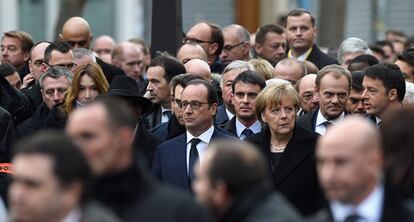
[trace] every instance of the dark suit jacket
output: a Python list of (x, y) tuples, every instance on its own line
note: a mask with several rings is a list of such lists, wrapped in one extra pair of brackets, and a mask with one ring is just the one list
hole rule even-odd
[(27, 96), (34, 109), (36, 109), (43, 101), (43, 100), (39, 83), (36, 82), (36, 83), (31, 84), (29, 87), (19, 90)]
[[(414, 221), (414, 206), (412, 200), (406, 200), (402, 198), (397, 195), (394, 189), (387, 185), (384, 185), (384, 203), (381, 205), (383, 206), (382, 213), (380, 221), (383, 222), (409, 222)], [(332, 212), (328, 204), (323, 209), (316, 214), (309, 218), (308, 222), (334, 222)]]
[(96, 61), (97, 63), (101, 68), (109, 84), (111, 83), (113, 78), (118, 75), (125, 75), (125, 72), (121, 69), (111, 64), (107, 63), (100, 59), (101, 58), (96, 57)]
[(134, 142), (135, 153), (136, 157), (139, 162), (141, 162), (143, 156), (144, 158), (145, 166), (144, 166), (147, 170), (151, 169), (153, 159), (156, 147), (160, 144), (161, 144), (162, 141), (146, 129), (146, 128), (142, 119), (140, 119), (137, 126)]
[(147, 129), (151, 129), (155, 127), (161, 123), (162, 111), (161, 106), (160, 104), (156, 104), (154, 103), (152, 107), (150, 112), (144, 117), (145, 124), (147, 128)]
[(308, 215), (313, 214), (319, 210), (324, 205), (324, 199), (319, 184), (316, 171), (315, 154), (315, 145), (319, 134), (306, 130), (299, 126), (295, 126), (295, 127), (292, 137), (288, 143), (283, 154), (280, 158), (278, 165), (274, 167), (272, 162), (270, 148), (270, 142), (271, 136), (269, 128), (267, 127), (260, 133), (253, 135), (247, 139), (249, 141), (256, 145), (265, 156), (274, 182), (275, 189), (282, 193), (303, 215)]
[(319, 108), (316, 109), (303, 115), (299, 116), (298, 117), (296, 124), (306, 129), (306, 130), (314, 132), (315, 130), (316, 121), (317, 115), (319, 111)]
[(337, 60), (327, 55), (320, 50), (316, 44), (313, 44), (311, 53), (310, 54), (307, 59), (309, 61), (313, 63), (320, 69), (328, 65), (334, 64), (338, 64)]
[(221, 126), (225, 124), (225, 123), (229, 121), (225, 108), (225, 105), (223, 104), (219, 106), (218, 105), (217, 112), (215, 117), (215, 121), (216, 125)]
[[(155, 152), (152, 168), (152, 177), (156, 178), (162, 182), (187, 191), (191, 191), (191, 187), (187, 173), (186, 155), (186, 151), (187, 143), (186, 133), (184, 133), (172, 139), (165, 142), (158, 146)], [(216, 139), (223, 138), (230, 138), (230, 136), (219, 130), (215, 128), (211, 140), (212, 141)]]
[(231, 120), (227, 122), (223, 125), (221, 127), (226, 130), (232, 135), (238, 138), (239, 138), (237, 134), (236, 123), (236, 116), (234, 116)]
[(186, 131), (185, 127), (180, 125), (175, 115), (172, 115), (168, 122), (161, 123), (155, 127), (150, 130), (155, 136), (163, 142), (173, 138), (185, 132)]

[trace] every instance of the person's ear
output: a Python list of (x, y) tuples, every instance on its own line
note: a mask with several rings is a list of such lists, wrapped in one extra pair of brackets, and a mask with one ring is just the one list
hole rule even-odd
[(396, 101), (398, 100), (398, 96), (397, 89), (392, 89), (388, 91), (388, 96), (390, 101)]

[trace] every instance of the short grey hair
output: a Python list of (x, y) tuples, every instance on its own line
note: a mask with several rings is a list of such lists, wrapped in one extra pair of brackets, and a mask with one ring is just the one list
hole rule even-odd
[[(245, 61), (240, 60), (236, 60), (227, 65), (223, 72), (223, 75), (228, 72), (233, 70), (244, 69), (245, 69), (256, 72), (255, 68), (249, 63)], [(222, 86), (223, 82), (222, 81), (223, 77), (220, 82), (220, 86)]]
[(363, 52), (361, 53), (372, 55), (372, 52), (366, 42), (359, 38), (353, 37), (351, 37), (344, 40), (339, 47), (338, 51), (338, 55), (337, 57), (339, 64), (343, 64), (344, 63), (343, 58), (345, 54), (350, 53)]
[(63, 76), (64, 77), (71, 83), (72, 79), (72, 73), (69, 69), (57, 66), (54, 66), (49, 69), (44, 73), (43, 73), (39, 79), (39, 84), (41, 89), (43, 89), (43, 84), (46, 77), (51, 77), (49, 78), (57, 79)]
[(74, 48), (73, 50), (72, 48), (74, 55), (75, 59), (80, 59), (84, 57), (90, 57), (93, 62), (96, 63), (96, 59), (95, 55), (92, 50), (84, 48)]

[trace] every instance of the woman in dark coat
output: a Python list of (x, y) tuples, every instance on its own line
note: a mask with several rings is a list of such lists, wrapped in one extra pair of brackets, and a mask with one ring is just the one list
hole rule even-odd
[(275, 84), (267, 87), (256, 97), (256, 112), (259, 120), (266, 124), (266, 126), (263, 131), (248, 138), (249, 141), (255, 144), (266, 157), (273, 181), (275, 189), (280, 192), (305, 216), (310, 215), (318, 211), (324, 205), (324, 199), (319, 185), (316, 171), (315, 154), (315, 145), (317, 140), (318, 134), (309, 131), (295, 124), (296, 118), (296, 114), (300, 105), (298, 94), (290, 84)]

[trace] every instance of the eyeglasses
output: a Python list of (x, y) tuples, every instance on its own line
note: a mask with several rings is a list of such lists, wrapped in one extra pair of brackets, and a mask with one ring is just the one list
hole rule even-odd
[(308, 93), (304, 93), (302, 97), (303, 100), (307, 102), (311, 101), (313, 99), (314, 95), (314, 93), (310, 92)]
[(52, 88), (44, 90), (45, 94), (50, 97), (51, 97), (55, 94), (56, 90), (59, 95), (66, 93), (66, 91), (69, 89), (65, 88)]
[(67, 41), (67, 42), (71, 47), (75, 47), (76, 45), (81, 46), (83, 46), (87, 44), (88, 42), (88, 40), (82, 40), (80, 41)]
[(229, 52), (233, 49), (243, 44), (244, 44), (244, 42), (240, 42), (240, 43), (233, 45), (225, 45), (223, 48), (224, 50)]
[(191, 42), (199, 44), (204, 43), (215, 43), (212, 41), (201, 40), (194, 38), (192, 38), (184, 37), (182, 43), (185, 44)]
[(57, 67), (66, 68), (70, 70), (76, 68), (77, 66), (77, 64), (76, 63), (62, 64), (51, 65), (47, 63), (43, 63), (46, 64), (48, 66), (52, 68), (53, 67)]
[(180, 100), (181, 106), (179, 106), (183, 109), (186, 109), (190, 104), (191, 109), (195, 110), (200, 109), (203, 104), (210, 104), (207, 102), (203, 102), (195, 101), (187, 102), (185, 101), (181, 102)]

